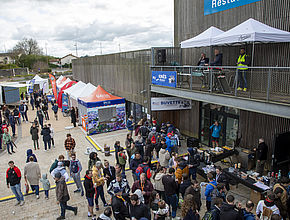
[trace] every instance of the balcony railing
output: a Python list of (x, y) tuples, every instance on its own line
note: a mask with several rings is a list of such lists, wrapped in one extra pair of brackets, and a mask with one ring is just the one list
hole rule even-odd
[[(250, 67), (244, 71), (239, 70), (237, 66), (221, 66), (217, 67), (203, 66), (151, 66), (151, 71), (176, 71), (177, 75), (177, 79), (176, 87), (179, 88), (218, 94), (222, 94), (239, 97), (268, 101), (290, 104), (290, 67)], [(246, 87), (244, 84), (244, 76), (245, 76), (247, 83)]]

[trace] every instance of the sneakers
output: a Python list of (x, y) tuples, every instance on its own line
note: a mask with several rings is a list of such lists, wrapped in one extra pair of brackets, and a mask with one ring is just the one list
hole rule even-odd
[(36, 195), (36, 199), (39, 199), (40, 198), (39, 195)]
[(75, 207), (74, 211), (74, 215), (77, 215), (78, 211), (78, 207)]
[(247, 88), (244, 88), (243, 91), (246, 92), (247, 90)]
[(61, 220), (66, 218), (64, 216), (60, 216), (55, 220)]
[(43, 150), (46, 152), (48, 150)]
[(20, 201), (20, 206), (23, 206), (25, 202), (24, 201)]
[(50, 199), (48, 198), (50, 197), (45, 197), (46, 200)]
[(238, 87), (237, 90), (239, 91), (244, 90), (240, 87)]
[(15, 206), (18, 206), (20, 203), (20, 201), (17, 201), (15, 204)]

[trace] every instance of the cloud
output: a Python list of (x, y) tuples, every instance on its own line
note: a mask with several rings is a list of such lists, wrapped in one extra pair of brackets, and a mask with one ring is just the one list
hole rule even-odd
[(0, 0), (1, 4), (0, 11), (0, 52), (3, 52), (4, 47), (1, 43), (5, 44), (7, 49), (25, 37), (31, 37), (37, 40), (42, 47), (47, 46), (48, 53), (55, 56), (63, 56), (69, 53), (75, 53), (75, 42), (77, 42), (78, 48), (78, 55), (95, 55), (100, 53), (102, 46), (102, 53), (107, 53), (118, 52), (121, 47), (121, 51), (128, 50), (133, 50), (141, 48), (148, 48), (152, 46), (170, 46), (172, 41), (173, 31), (173, 0), (161, 0), (157, 1), (153, 0), (112, 0), (108, 1), (90, 0), (83, 1), (75, 0), (9, 0), (11, 1)]

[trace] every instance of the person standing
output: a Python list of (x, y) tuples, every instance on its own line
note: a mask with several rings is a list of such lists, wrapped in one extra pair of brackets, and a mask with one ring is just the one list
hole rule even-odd
[(51, 147), (51, 139), (50, 134), (51, 132), (47, 125), (44, 125), (44, 126), (41, 132), (41, 135), (43, 135), (43, 140), (45, 149), (43, 150), (46, 151), (47, 151), (47, 146), (50, 151)]
[(40, 149), (39, 146), (39, 141), (38, 143), (39, 138), (39, 134), (38, 136), (39, 130), (35, 123), (33, 123), (32, 127), (30, 129), (30, 134), (31, 134), (34, 146), (34, 150), (35, 150), (37, 149), (35, 148)]
[(166, 168), (164, 167), (158, 167), (157, 171), (154, 174), (153, 178), (155, 186), (154, 188), (163, 200), (165, 199), (165, 195), (164, 186), (162, 182), (162, 179), (166, 172)]
[(120, 188), (123, 194), (128, 194), (130, 192), (130, 188), (128, 182), (124, 177), (123, 179), (120, 173), (117, 173), (116, 175), (116, 179), (112, 180), (107, 190), (108, 193), (112, 196), (114, 196), (114, 191), (116, 188)]
[(197, 206), (194, 201), (193, 196), (190, 194), (188, 194), (185, 198), (182, 204), (181, 211), (181, 215), (182, 213), (183, 220), (199, 220), (200, 218), (200, 217), (197, 211)]
[[(15, 153), (13, 149), (13, 146), (10, 134), (8, 133), (8, 129), (4, 129), (4, 132), (2, 138), (3, 144), (7, 146), (7, 150), (8, 154), (10, 154)], [(11, 153), (10, 151), (11, 148)]]
[(140, 175), (140, 180), (135, 181), (132, 187), (132, 191), (133, 193), (138, 189), (140, 189), (144, 197), (145, 203), (147, 205), (149, 204), (149, 200), (151, 195), (154, 188), (152, 184), (149, 180), (147, 180), (145, 172)]
[(189, 177), (191, 176), (193, 180), (196, 180), (196, 176), (197, 168), (200, 164), (200, 156), (197, 150), (197, 148), (190, 147), (187, 149), (189, 153), (189, 167), (188, 165), (189, 169)]
[(115, 188), (114, 191), (114, 195), (112, 199), (112, 206), (113, 214), (116, 220), (126, 220), (126, 218), (130, 218), (128, 207), (128, 204), (125, 198), (123, 198), (122, 193), (122, 189), (120, 188)]
[(54, 113), (55, 119), (58, 120), (58, 107), (56, 103), (55, 102), (52, 108), (52, 109)]
[(54, 128), (50, 125), (52, 124), (48, 124), (48, 126), (51, 132), (50, 131), (51, 143), (54, 148), (55, 147), (54, 136)]
[(209, 174), (208, 172), (207, 177), (209, 183), (206, 186), (205, 192), (206, 202), (207, 211), (209, 211), (211, 209), (212, 193), (216, 188), (217, 184), (215, 180), (214, 179), (213, 175), (210, 172)]
[(72, 153), (70, 163), (70, 175), (73, 179), (76, 184), (77, 188), (78, 189), (74, 191), (74, 193), (81, 192), (81, 196), (85, 195), (84, 194), (83, 185), (82, 187), (81, 181), (80, 174), (82, 170), (82, 166), (79, 160), (77, 159), (76, 158), (76, 154), (74, 153)]
[(135, 219), (138, 220), (142, 218), (148, 219), (149, 220), (150, 218), (150, 211), (148, 207), (139, 200), (138, 195), (134, 194), (130, 196), (130, 202), (131, 200), (129, 211), (130, 209), (130, 215), (131, 219)]
[(20, 184), (21, 178), (21, 172), (18, 167), (16, 167), (13, 161), (9, 161), (8, 166), (9, 164), (9, 167), (6, 172), (6, 178), (7, 188), (11, 188), (11, 189), (17, 200), (16, 204), (14, 205), (18, 205), (23, 206), (24, 204), (24, 199), (23, 195), (21, 191), (21, 182)]
[(133, 121), (133, 117), (131, 114), (128, 118), (126, 125), (126, 126), (128, 130), (128, 134), (130, 134), (132, 138), (135, 123)]
[(41, 126), (41, 128), (43, 128), (44, 114), (41, 108), (40, 110), (40, 107), (37, 107), (37, 112), (36, 113), (39, 123)]
[(75, 109), (73, 106), (71, 109), (71, 124), (72, 122), (75, 128), (76, 126), (76, 114)]
[(135, 156), (134, 159), (131, 159), (130, 164), (130, 168), (132, 172), (132, 174), (134, 181), (138, 180), (137, 176), (136, 175), (136, 169), (137, 169), (139, 165), (143, 163), (143, 161), (139, 152), (137, 152), (136, 154), (135, 152)]
[(120, 141), (116, 141), (114, 145), (115, 151), (116, 164), (119, 164), (119, 159), (118, 154), (120, 150), (119, 151), (120, 147)]
[(93, 217), (95, 216), (93, 212), (94, 202), (94, 196), (95, 192), (94, 185), (92, 179), (93, 173), (92, 175), (92, 170), (87, 170), (85, 175), (83, 184), (84, 184), (85, 191), (85, 195), (88, 202), (88, 217)]
[(49, 120), (48, 107), (47, 103), (45, 104), (43, 104), (42, 109), (44, 113), (45, 117), (45, 120)]
[(238, 86), (237, 90), (243, 90), (245, 93), (247, 90), (247, 82), (246, 75), (248, 68), (249, 62), (250, 64), (250, 59), (248, 55), (246, 54), (245, 49), (246, 48), (241, 48), (240, 50), (240, 54), (236, 62), (238, 71)]
[(88, 170), (92, 170), (93, 166), (95, 165), (97, 161), (101, 161), (100, 160), (98, 156), (97, 152), (92, 152), (89, 154), (88, 169)]
[(39, 181), (41, 177), (40, 167), (39, 167), (38, 163), (34, 162), (34, 158), (32, 155), (29, 159), (29, 160), (28, 164), (27, 162), (24, 168), (24, 178), (27, 185), (28, 185), (28, 181), (31, 187), (32, 191), (35, 191), (36, 198), (39, 199)]
[(58, 204), (59, 204), (61, 208), (61, 215), (56, 219), (58, 220), (65, 219), (65, 214), (66, 210), (70, 210), (74, 212), (74, 215), (77, 215), (78, 208), (76, 207), (72, 207), (67, 205), (67, 203), (70, 199), (70, 198), (65, 180), (63, 176), (62, 176), (60, 172), (59, 172), (55, 174), (56, 192), (57, 205)]
[(108, 188), (110, 184), (116, 177), (116, 171), (114, 167), (112, 165), (111, 167), (108, 160), (104, 160), (104, 165), (103, 172), (104, 176), (106, 179), (107, 184), (107, 188)]
[(16, 132), (15, 119), (13, 115), (11, 115), (13, 114), (9, 115), (9, 123), (11, 127), (13, 135), (14, 138), (16, 135), (16, 133), (14, 132)]
[(13, 114), (16, 124), (20, 125), (21, 124), (21, 120), (20, 116), (19, 107), (17, 109), (16, 105), (13, 111)]
[(105, 199), (104, 195), (104, 191), (103, 187), (105, 180), (105, 178), (103, 176), (101, 171), (102, 165), (101, 161), (98, 161), (94, 167), (93, 165), (93, 181), (96, 192), (95, 202), (96, 206), (96, 211), (99, 211), (99, 207), (98, 202), (99, 196), (100, 196), (103, 203), (104, 207), (107, 207), (108, 206)]
[(19, 108), (20, 112), (22, 116), (23, 120), (24, 121), (28, 122), (27, 111), (28, 111), (28, 107), (26, 103), (25, 102), (21, 104)]
[(125, 172), (125, 168), (127, 159), (127, 157), (125, 153), (125, 151), (121, 146), (118, 153), (118, 160), (120, 165), (121, 165), (123, 172)]
[(174, 168), (170, 168), (168, 174), (163, 176), (162, 178), (162, 182), (164, 186), (166, 202), (170, 207), (171, 205), (172, 210), (171, 214), (172, 218), (175, 218), (178, 205), (178, 196), (177, 198), (178, 187), (176, 182), (174, 178), (175, 169)]
[(131, 159), (132, 153), (132, 146), (134, 141), (131, 134), (129, 133), (128, 133), (125, 141), (125, 145), (129, 160), (129, 164)]
[(32, 109), (33, 111), (34, 109), (34, 105), (35, 101), (33, 95), (31, 93), (30, 98), (30, 102)]
[(73, 153), (76, 145), (75, 141), (71, 136), (71, 134), (67, 134), (67, 137), (64, 143), (65, 148), (67, 156), (67, 159), (69, 159), (71, 154)]
[(202, 204), (201, 199), (201, 194), (198, 181), (196, 180), (192, 180), (191, 182), (191, 186), (188, 187), (185, 191), (184, 197), (185, 197), (189, 194), (191, 194), (193, 196), (193, 200), (194, 200), (197, 206), (197, 209), (199, 212)]
[(262, 176), (264, 171), (264, 167), (267, 159), (268, 151), (268, 147), (264, 141), (264, 139), (262, 138), (259, 139), (259, 144), (257, 148), (254, 148), (254, 151), (256, 151), (257, 155), (256, 172), (259, 173), (260, 176)]
[(255, 204), (250, 200), (249, 199), (246, 203), (246, 208), (242, 210), (242, 215), (243, 213), (244, 220), (256, 220), (256, 218), (254, 214), (253, 215), (252, 211), (254, 208)]
[(45, 195), (45, 199), (49, 199), (50, 181), (49, 183), (49, 180), (47, 178), (47, 174), (45, 174), (47, 173), (43, 174), (41, 180), (40, 178), (40, 182), (42, 182), (43, 187)]
[(214, 52), (215, 56), (214, 61), (210, 63), (210, 66), (222, 66), (222, 64), (223, 54), (219, 52), (221, 51), (217, 50), (219, 49), (215, 49)]
[(223, 220), (243, 220), (242, 210), (241, 209), (241, 204), (239, 204), (237, 208), (235, 205), (235, 199), (233, 195), (228, 195), (226, 199), (226, 203), (224, 203), (221, 207), (220, 219)]
[(219, 140), (220, 136), (221, 126), (218, 122), (219, 121), (215, 121), (213, 125), (210, 126), (210, 130), (212, 130), (212, 147), (214, 148), (219, 146)]

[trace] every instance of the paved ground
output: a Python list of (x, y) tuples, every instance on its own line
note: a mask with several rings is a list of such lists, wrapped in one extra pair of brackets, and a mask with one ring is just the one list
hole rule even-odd
[[(42, 140), (40, 140), (40, 150), (35, 151), (42, 173), (48, 173), (49, 168), (52, 163), (59, 154), (66, 154), (63, 145), (67, 133), (70, 132), (75, 139), (77, 144), (76, 148), (77, 156), (83, 165), (83, 170), (81, 174), (84, 177), (84, 172), (87, 168), (88, 155), (84, 153), (91, 146), (85, 137), (85, 135), (82, 130), (78, 128), (74, 128), (69, 131), (64, 128), (71, 125), (69, 117), (64, 117), (59, 113), (59, 122), (52, 118), (47, 123), (51, 123), (55, 130), (55, 138), (56, 147), (44, 153), (44, 148)], [(44, 200), (44, 196), (42, 192), (40, 195), (40, 199), (37, 201), (34, 195), (29, 195), (25, 197), (26, 203), (23, 207), (14, 207), (15, 199), (0, 203), (0, 208), (1, 214), (0, 219), (55, 219), (59, 214), (59, 207), (55, 201), (55, 190), (50, 190), (50, 200)], [(33, 147), (31, 137), (29, 131), (31, 124), (29, 123), (22, 123), (19, 129), (21, 135), (17, 140), (17, 146), (16, 153), (12, 155), (8, 155), (6, 151), (0, 154), (0, 179), (2, 180), (0, 186), (0, 197), (10, 196), (12, 193), (10, 189), (7, 189), (5, 181), (5, 172), (8, 166), (8, 161), (13, 160), (23, 173), (26, 157), (26, 150)], [(122, 147), (124, 144), (127, 131), (125, 130), (119, 131), (96, 135), (92, 136), (95, 141), (102, 147), (106, 144), (114, 150), (113, 146), (116, 140), (120, 140)], [(79, 206), (79, 213), (77, 217), (74, 217), (72, 213), (68, 212), (67, 215), (67, 219), (77, 219), (86, 218), (87, 214), (87, 204), (86, 199), (78, 194), (74, 194), (75, 186), (74, 184), (68, 186), (71, 198), (69, 204)], [(240, 185), (238, 189), (234, 187), (232, 192), (238, 200), (244, 203), (249, 196), (250, 193), (248, 189)], [(103, 153), (99, 152), (99, 157), (102, 159), (108, 159), (112, 165), (115, 163), (114, 152), (109, 157), (105, 157)], [(131, 187), (133, 182), (131, 173), (129, 170), (126, 174)], [(29, 111), (29, 119), (35, 119), (35, 111)], [(206, 205), (202, 205), (201, 216), (203, 216)], [(54, 182), (50, 175), (48, 175), (52, 186)], [(22, 178), (22, 189), (24, 189), (24, 181)], [(97, 213), (100, 214), (102, 210), (102, 203), (100, 203), (101, 210)], [(184, 153), (185, 149), (182, 149), (180, 153)], [(50, 116), (54, 116), (53, 115), (50, 109)], [(203, 179), (199, 178), (199, 181), (204, 181)], [(109, 200), (108, 196), (106, 196), (108, 202)]]

